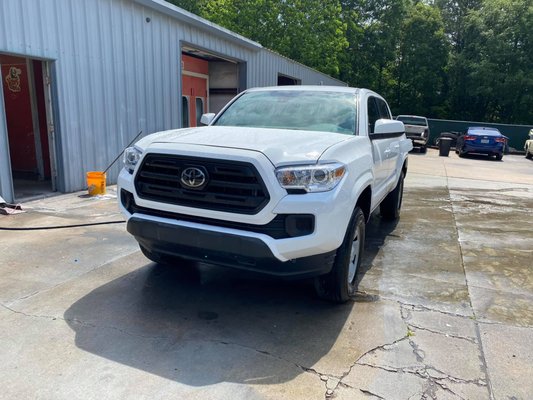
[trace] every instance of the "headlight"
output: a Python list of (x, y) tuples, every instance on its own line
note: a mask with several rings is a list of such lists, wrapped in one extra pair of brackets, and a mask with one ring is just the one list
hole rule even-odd
[(307, 166), (284, 167), (276, 169), (275, 174), (281, 186), (286, 189), (299, 189), (308, 192), (322, 192), (331, 190), (336, 187), (343, 177), (345, 173), (346, 169), (345, 165), (337, 163)]
[(125, 149), (123, 157), (123, 161), (125, 169), (131, 174), (133, 172), (136, 165), (140, 159), (142, 154), (140, 150), (135, 147), (130, 147)]

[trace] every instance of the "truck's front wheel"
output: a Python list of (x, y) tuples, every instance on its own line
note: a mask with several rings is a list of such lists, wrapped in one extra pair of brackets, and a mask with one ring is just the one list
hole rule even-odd
[(356, 290), (356, 274), (361, 262), (361, 258), (364, 250), (365, 232), (365, 218), (361, 209), (357, 206), (354, 210), (342, 244), (337, 250), (333, 267), (329, 273), (315, 278), (315, 289), (319, 297), (323, 299), (339, 303), (346, 302)]

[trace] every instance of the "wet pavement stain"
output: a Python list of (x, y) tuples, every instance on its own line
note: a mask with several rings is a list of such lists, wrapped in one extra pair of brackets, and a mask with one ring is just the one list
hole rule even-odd
[(214, 320), (218, 318), (218, 314), (214, 312), (208, 311), (199, 311), (198, 314), (199, 319), (205, 320), (209, 321)]

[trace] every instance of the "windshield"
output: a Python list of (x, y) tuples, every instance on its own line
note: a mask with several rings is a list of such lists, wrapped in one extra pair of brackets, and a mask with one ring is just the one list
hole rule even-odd
[(354, 134), (356, 123), (356, 103), (355, 94), (351, 93), (328, 92), (324, 91), (284, 90), (248, 92), (240, 97), (215, 121), (214, 125), (270, 128), (321, 131), (346, 134)]
[(395, 119), (402, 122), (405, 124), (411, 125), (426, 126), (427, 122), (425, 118), (417, 117), (409, 117), (399, 116)]

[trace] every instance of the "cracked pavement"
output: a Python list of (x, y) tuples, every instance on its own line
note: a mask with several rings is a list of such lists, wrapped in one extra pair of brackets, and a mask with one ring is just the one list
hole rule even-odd
[[(17, 232), (0, 231), (0, 367), (1, 399), (27, 398), (46, 399), (121, 399), (125, 398), (252, 399), (526, 399), (533, 398), (533, 274), (533, 163), (519, 156), (506, 156), (501, 163), (477, 157), (458, 159), (453, 153), (447, 159), (430, 150), (427, 155), (413, 154), (410, 158), (401, 219), (397, 224), (384, 223), (376, 212), (368, 225), (365, 255), (358, 277), (359, 291), (351, 302), (338, 306), (322, 302), (313, 297), (309, 282), (285, 282), (204, 264), (171, 268), (155, 265), (144, 258), (122, 224), (49, 231)], [(0, 226), (21, 227), (109, 221), (120, 218), (113, 196), (89, 199), (70, 194), (24, 204), (26, 213), (0, 218)]]

